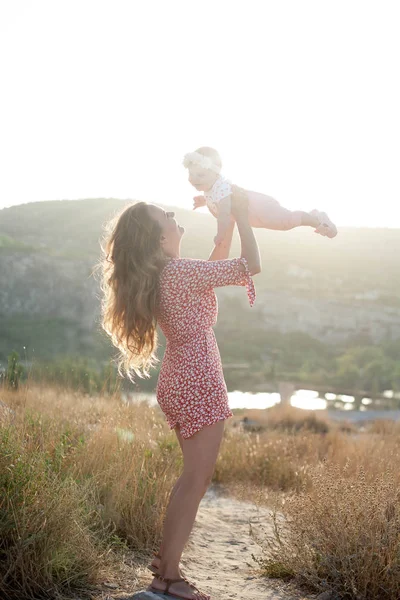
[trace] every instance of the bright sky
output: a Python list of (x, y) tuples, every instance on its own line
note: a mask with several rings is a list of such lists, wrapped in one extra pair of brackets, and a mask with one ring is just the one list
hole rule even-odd
[(289, 208), (325, 210), (340, 225), (400, 227), (400, 64), (400, 4), (395, 0), (106, 0), (0, 0), (0, 208), (29, 201), (99, 197), (131, 198), (190, 207), (195, 190), (187, 183), (187, 173), (181, 163), (184, 154), (202, 145), (214, 146), (222, 155), (225, 175), (241, 186), (269, 194)]

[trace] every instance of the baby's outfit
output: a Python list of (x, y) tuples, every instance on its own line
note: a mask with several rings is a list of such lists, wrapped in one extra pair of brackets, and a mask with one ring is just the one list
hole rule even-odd
[[(252, 227), (273, 229), (278, 230), (289, 230), (302, 224), (302, 211), (291, 211), (281, 206), (277, 200), (267, 195), (249, 190), (245, 190), (248, 198), (248, 206), (249, 222)], [(221, 201), (232, 193), (231, 181), (220, 175), (210, 190), (204, 193), (204, 198), (211, 213), (216, 217), (218, 213), (218, 205)]]
[[(218, 308), (217, 299), (213, 288), (230, 285), (246, 286), (250, 305), (254, 304), (255, 290), (245, 257), (213, 261), (182, 258), (169, 260), (160, 276), (160, 293), (157, 314), (157, 321), (166, 338), (166, 347), (157, 384), (156, 397), (161, 409), (165, 415), (171, 430), (179, 424), (181, 433), (184, 438), (189, 438), (204, 427), (233, 416), (228, 403), (228, 395), (223, 373), (219, 351), (213, 330), (217, 320)], [(239, 269), (240, 265), (244, 265), (245, 273)]]

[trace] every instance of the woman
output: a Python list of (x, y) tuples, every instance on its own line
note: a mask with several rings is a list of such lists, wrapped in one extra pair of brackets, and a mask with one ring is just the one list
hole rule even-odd
[(246, 285), (250, 302), (254, 301), (255, 293), (251, 276), (261, 271), (258, 246), (248, 220), (247, 197), (239, 188), (233, 187), (232, 207), (241, 240), (241, 258), (228, 259), (232, 233), (223, 245), (215, 247), (208, 261), (180, 258), (180, 242), (185, 229), (176, 223), (173, 212), (166, 212), (158, 206), (141, 202), (130, 206), (120, 215), (107, 240), (103, 265), (102, 325), (120, 352), (119, 369), (125, 371), (131, 380), (133, 373), (146, 376), (155, 360), (157, 322), (165, 335), (167, 343), (157, 386), (157, 399), (171, 429), (175, 430), (183, 455), (184, 468), (171, 493), (165, 520), (161, 547), (150, 566), (155, 578), (147, 590), (189, 600), (206, 600), (210, 598), (182, 576), (179, 567), (180, 558), (193, 526), (199, 504), (211, 481), (224, 430), (224, 419), (231, 416), (218, 348), (212, 328), (217, 319), (217, 302), (213, 287), (228, 285)]

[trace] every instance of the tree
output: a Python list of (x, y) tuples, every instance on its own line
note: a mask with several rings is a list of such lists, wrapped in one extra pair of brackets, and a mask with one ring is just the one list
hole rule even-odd
[(5, 373), (5, 382), (7, 386), (14, 390), (18, 390), (19, 383), (24, 371), (23, 367), (19, 363), (19, 354), (14, 349), (8, 357), (8, 364), (7, 369)]

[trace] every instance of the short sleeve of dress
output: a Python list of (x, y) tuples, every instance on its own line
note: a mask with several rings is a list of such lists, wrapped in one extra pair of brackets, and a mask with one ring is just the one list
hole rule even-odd
[[(194, 259), (178, 259), (176, 266), (179, 272), (182, 285), (188, 287), (192, 293), (199, 293), (207, 289), (231, 285), (246, 286), (250, 306), (253, 306), (256, 296), (254, 283), (250, 274), (247, 261), (244, 257), (220, 260), (213, 261)], [(245, 271), (240, 270), (240, 265), (245, 266)]]
[(214, 187), (212, 191), (212, 201), (217, 204), (224, 198), (228, 196), (232, 193), (232, 188), (230, 182), (227, 180), (223, 179), (218, 181)]

